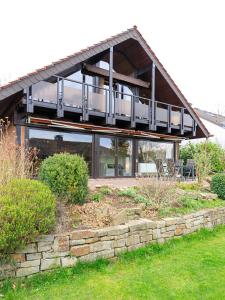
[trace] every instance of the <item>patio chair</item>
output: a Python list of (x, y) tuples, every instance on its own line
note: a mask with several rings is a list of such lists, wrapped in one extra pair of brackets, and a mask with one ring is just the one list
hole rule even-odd
[(183, 179), (183, 165), (184, 161), (181, 159), (180, 159), (176, 161), (175, 164), (175, 177), (178, 178)]
[(190, 179), (194, 180), (195, 178), (195, 161), (192, 159), (187, 159), (187, 163), (186, 164), (183, 168), (183, 174), (186, 179)]

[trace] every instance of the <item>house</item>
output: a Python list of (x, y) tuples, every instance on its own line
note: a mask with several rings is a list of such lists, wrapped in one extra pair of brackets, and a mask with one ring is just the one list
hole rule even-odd
[[(219, 144), (223, 147), (225, 148), (225, 116), (218, 114), (213, 113), (203, 110), (196, 108), (195, 109), (196, 113), (197, 113), (205, 126), (212, 135), (209, 139)], [(199, 140), (194, 140), (197, 141)]]
[(210, 134), (200, 119), (135, 26), (130, 29), (83, 50), (35, 71), (0, 88), (0, 115), (12, 118), (17, 134), (17, 142), (28, 147), (38, 147), (40, 158), (44, 158), (51, 154), (65, 151), (83, 155), (89, 166), (90, 174), (92, 178), (107, 177), (133, 177), (137, 175), (153, 174), (157, 172), (156, 159), (164, 161), (168, 159), (174, 160), (178, 157), (179, 143), (184, 139), (206, 138)]

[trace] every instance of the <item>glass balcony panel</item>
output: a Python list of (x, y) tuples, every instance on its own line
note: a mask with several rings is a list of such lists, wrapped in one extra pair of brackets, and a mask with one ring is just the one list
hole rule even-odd
[(51, 83), (44, 81), (40, 81), (32, 86), (32, 96), (33, 100), (41, 101), (46, 102), (57, 103), (57, 83)]
[(135, 104), (135, 111), (136, 117), (138, 117), (140, 119), (148, 119), (148, 105), (144, 104), (140, 103), (142, 102), (138, 102), (136, 103)]
[(175, 126), (181, 125), (180, 124), (181, 112), (179, 111), (172, 111), (171, 114), (171, 124)]
[(104, 93), (101, 93), (89, 92), (88, 97), (88, 108), (91, 110), (102, 112), (106, 112), (106, 97)]
[(166, 123), (168, 122), (168, 109), (160, 107), (156, 107), (156, 120), (161, 122)]
[(191, 127), (193, 126), (193, 121), (192, 117), (188, 114), (185, 113), (184, 116), (184, 126)]
[(123, 99), (117, 98), (115, 98), (115, 113), (119, 115), (131, 116), (131, 101)]
[(78, 108), (82, 108), (82, 89), (75, 88), (64, 85), (64, 105)]

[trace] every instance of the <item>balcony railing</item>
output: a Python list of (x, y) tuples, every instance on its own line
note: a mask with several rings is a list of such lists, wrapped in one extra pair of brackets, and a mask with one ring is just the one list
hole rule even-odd
[[(73, 109), (80, 110), (83, 115), (98, 114), (105, 116), (109, 113), (109, 100), (110, 90), (107, 88), (98, 86), (69, 79), (59, 78), (57, 83), (51, 83), (43, 81), (33, 85), (32, 88), (32, 100), (35, 105), (40, 102), (55, 106), (57, 109), (58, 105), (61, 100), (61, 109), (64, 111)], [(192, 130), (195, 125), (195, 122), (185, 108), (180, 107), (157, 101), (153, 101), (150, 99), (116, 91), (114, 90), (112, 93), (111, 111), (114, 118), (119, 119), (130, 120), (134, 123), (147, 123), (170, 128), (178, 128)]]

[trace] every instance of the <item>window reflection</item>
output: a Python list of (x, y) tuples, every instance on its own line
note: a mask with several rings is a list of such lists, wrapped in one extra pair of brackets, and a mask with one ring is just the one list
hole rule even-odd
[(100, 177), (110, 177), (115, 176), (115, 159), (116, 147), (115, 138), (101, 137), (100, 136), (99, 147), (99, 171)]
[(156, 162), (156, 160), (162, 160), (163, 163), (165, 163), (167, 159), (173, 159), (174, 157), (174, 147), (173, 143), (169, 143), (155, 142), (143, 140), (139, 140), (138, 143), (138, 174), (142, 176), (144, 175), (155, 174), (157, 173)]
[(118, 138), (118, 175), (121, 176), (132, 176), (132, 140), (130, 140), (123, 138)]
[(77, 133), (71, 133), (56, 131), (45, 130), (35, 129), (29, 129), (29, 147), (36, 147), (39, 151), (38, 155), (41, 160), (55, 153), (60, 153), (65, 152), (74, 154), (78, 154), (84, 157), (85, 160), (88, 164), (89, 170), (91, 175), (92, 150), (92, 135)]

